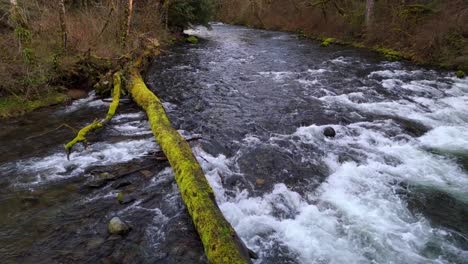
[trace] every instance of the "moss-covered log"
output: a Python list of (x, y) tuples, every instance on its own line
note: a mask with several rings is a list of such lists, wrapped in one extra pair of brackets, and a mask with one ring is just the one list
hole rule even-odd
[(146, 111), (152, 131), (156, 139), (169, 161), (174, 172), (176, 181), (178, 185), (184, 201), (186, 205), (204, 246), (205, 252), (210, 263), (215, 264), (242, 264), (251, 263), (248, 250), (238, 236), (230, 224), (224, 217), (215, 200), (215, 195), (206, 178), (188, 143), (185, 140), (172, 126), (158, 97), (147, 88), (137, 68), (130, 69), (130, 83), (127, 87), (135, 102)]
[(114, 88), (113, 89), (113, 99), (111, 104), (110, 104), (108, 112), (105, 118), (101, 120), (96, 120), (92, 123), (90, 125), (86, 126), (79, 131), (74, 139), (65, 145), (65, 149), (67, 152), (67, 159), (69, 159), (73, 146), (78, 143), (82, 143), (86, 145), (87, 141), (86, 137), (89, 132), (99, 129), (105, 126), (114, 116), (120, 101), (121, 87), (122, 80), (121, 79), (121, 74), (122, 73), (118, 72), (114, 74), (113, 83)]

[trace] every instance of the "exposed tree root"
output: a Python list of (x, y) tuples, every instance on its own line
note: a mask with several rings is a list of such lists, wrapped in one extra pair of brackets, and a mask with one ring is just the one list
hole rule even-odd
[(108, 113), (104, 119), (100, 120), (96, 120), (92, 123), (90, 125), (86, 126), (79, 131), (74, 139), (65, 145), (65, 149), (67, 152), (67, 159), (69, 159), (73, 146), (78, 143), (83, 143), (86, 147), (87, 141), (86, 137), (89, 132), (102, 128), (114, 117), (116, 111), (119, 104), (120, 97), (121, 91), (121, 71), (114, 74), (113, 85), (114, 85), (113, 94), (113, 100), (109, 107)]
[(230, 224), (224, 217), (217, 204), (215, 199), (215, 195), (206, 178), (188, 143), (172, 126), (158, 97), (148, 89), (137, 69), (134, 68), (130, 70), (130, 83), (127, 88), (136, 103), (146, 111), (150, 124), (151, 128), (156, 139), (169, 161), (174, 172), (176, 181), (178, 185), (184, 201), (186, 205), (204, 246), (205, 252), (210, 263), (215, 264), (242, 264), (251, 263), (248, 249), (247, 249)]

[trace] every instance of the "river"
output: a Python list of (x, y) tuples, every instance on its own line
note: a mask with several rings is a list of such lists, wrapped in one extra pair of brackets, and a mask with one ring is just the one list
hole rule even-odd
[[(259, 255), (256, 264), (309, 263), (468, 263), (468, 80), (456, 79), (452, 73), (423, 67), (406, 62), (389, 62), (374, 52), (342, 46), (321, 47), (317, 41), (299, 38), (291, 34), (214, 23), (212, 30), (201, 28), (189, 32), (202, 38), (199, 44), (175, 45), (158, 57), (148, 72), (147, 83), (160, 97), (173, 124), (190, 142), (216, 195), (220, 208), (249, 248)], [(63, 146), (74, 134), (63, 123), (78, 128), (106, 113), (108, 104), (91, 94), (69, 105), (40, 110), (20, 119), (1, 121), (0, 127), (0, 258), (2, 263), (140, 263), (207, 263), (202, 247), (182, 201), (168, 163), (162, 159), (143, 112), (132, 104), (122, 104), (110, 126), (91, 137), (88, 148), (78, 147), (67, 162)], [(127, 236), (108, 236), (107, 223), (114, 216), (118, 216), (133, 228)], [(326, 138), (322, 132), (329, 125), (336, 130), (336, 138)], [(116, 197), (121, 191), (126, 199), (125, 204), (119, 204)]]

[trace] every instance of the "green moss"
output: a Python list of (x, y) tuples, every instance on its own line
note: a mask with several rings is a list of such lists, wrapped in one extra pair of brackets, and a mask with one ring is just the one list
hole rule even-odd
[(22, 97), (11, 96), (3, 98), (0, 98), (0, 118), (5, 118), (19, 116), (32, 111), (39, 108), (59, 104), (64, 102), (68, 99), (67, 96), (61, 93), (54, 92), (35, 100), (28, 100)]
[(352, 44), (351, 42), (351, 46), (355, 47), (356, 48), (365, 48), (365, 45), (362, 43), (357, 42), (353, 42)]
[(123, 192), (119, 192), (117, 195), (117, 201), (120, 202), (123, 200), (124, 196)]
[(336, 40), (333, 38), (326, 38), (322, 41), (321, 46), (323, 47), (327, 47)]
[(190, 43), (195, 44), (199, 42), (198, 38), (194, 36), (190, 36), (186, 38), (186, 41)]
[(457, 70), (459, 71), (455, 71), (457, 72), (455, 73), (457, 77), (461, 79), (465, 77), (466, 75), (464, 71), (460, 70)]
[(398, 61), (403, 59), (404, 58), (402, 54), (399, 52), (392, 49), (386, 48), (377, 48), (376, 51), (377, 51), (384, 55), (387, 60), (392, 61)]

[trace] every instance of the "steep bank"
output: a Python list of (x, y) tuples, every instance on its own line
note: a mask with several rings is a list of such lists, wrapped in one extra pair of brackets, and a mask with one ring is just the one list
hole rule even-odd
[(417, 63), (430, 64), (457, 70), (468, 71), (468, 4), (464, 0), (444, 1), (437, 0), (425, 1), (376, 1), (370, 22), (366, 26), (366, 1), (355, 1), (327, 0), (313, 1), (291, 0), (219, 0), (219, 6), (218, 19), (222, 22), (252, 26), (260, 28), (296, 32), (302, 35), (324, 38), (332, 37), (351, 43), (372, 48), (386, 47), (396, 50)]

